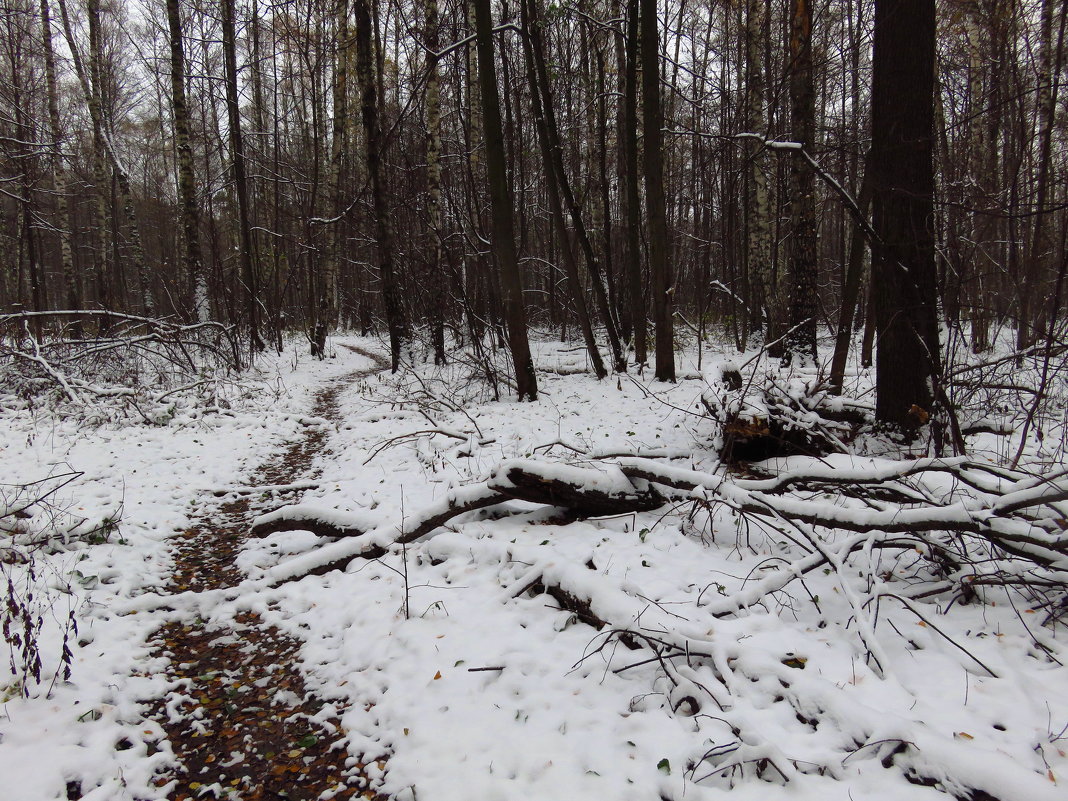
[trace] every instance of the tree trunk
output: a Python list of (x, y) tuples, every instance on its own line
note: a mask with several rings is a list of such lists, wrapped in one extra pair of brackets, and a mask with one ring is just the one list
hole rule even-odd
[(631, 323), (634, 335), (635, 361), (639, 368), (647, 362), (647, 329), (641, 265), (641, 204), (639, 178), (638, 115), (638, 72), (640, 45), (638, 0), (628, 0), (627, 11), (626, 61), (624, 81), (622, 148), (623, 152), (626, 219), (625, 268)]
[[(852, 230), (846, 274), (842, 291), (841, 308), (837, 328), (829, 381), (833, 392), (841, 394), (848, 354), (854, 333), (853, 328), (856, 310), (860, 297), (865, 256), (867, 245), (864, 232), (859, 225), (855, 225)], [(870, 156), (865, 159), (864, 175), (859, 193), (858, 202), (861, 214), (867, 216), (870, 209), (872, 194)]]
[(444, 327), (446, 288), (443, 278), (442, 241), (442, 220), (441, 127), (439, 57), (437, 53), (439, 45), (439, 13), (437, 0), (426, 0), (425, 41), (427, 56), (426, 112), (427, 118), (426, 146), (427, 160), (427, 204), (430, 259), (428, 267), (428, 287), (430, 296), (428, 308), (435, 365), (443, 365), (446, 361)]
[(173, 121), (176, 141), (179, 203), (184, 245), (184, 260), (187, 278), (191, 286), (194, 318), (202, 323), (209, 318), (207, 283), (202, 260), (194, 164), (189, 129), (189, 117), (187, 107), (185, 87), (185, 61), (180, 14), (179, 0), (166, 0), (170, 45), (171, 86)]
[[(34, 199), (34, 188), (37, 159), (33, 143), (36, 137), (31, 127), (32, 112), (27, 108), (28, 98), (23, 83), (26, 77), (26, 66), (15, 49), (11, 47), (9, 56), (11, 103), (13, 107), (15, 128), (14, 133), (18, 144), (17, 151), (21, 174), (16, 181), (19, 188), (17, 220), (19, 232), (18, 255), (20, 267), (24, 259), (26, 268), (25, 273), (20, 269), (20, 276), (24, 273), (29, 283), (29, 297), (32, 309), (36, 312), (44, 311), (44, 291), (42, 271), (39, 261), (34, 220), (37, 216)], [(39, 341), (42, 336), (41, 318), (33, 318), (34, 335)], [(23, 291), (20, 277), (18, 291), (21, 300)]]
[[(65, 302), (69, 309), (81, 309), (81, 304), (78, 277), (74, 269), (71, 235), (71, 222), (68, 199), (68, 177), (62, 152), (63, 140), (59, 111), (54, 49), (52, 39), (52, 25), (48, 0), (40, 0), (41, 25), (44, 48), (49, 125), (51, 137), (50, 154), (53, 189), (55, 193), (58, 213), (62, 271), (66, 293)], [(72, 323), (74, 336), (80, 336), (81, 326), (79, 320)]]
[(519, 400), (537, 400), (537, 383), (527, 337), (526, 313), (522, 293), (522, 283), (515, 246), (512, 203), (506, 175), (504, 141), (494, 57), (492, 23), (489, 0), (474, 0), (475, 23), (482, 116), (485, 127), (486, 165), (491, 205), (493, 247), (500, 274), (509, 345), (513, 362)]
[(394, 373), (399, 370), (401, 352), (410, 335), (404, 308), (401, 302), (394, 273), (392, 232), (389, 217), (389, 210), (382, 181), (381, 158), (382, 140), (378, 110), (378, 88), (372, 43), (373, 28), (371, 3), (375, 0), (355, 0), (357, 70), (361, 88), (361, 107), (365, 141), (367, 171), (371, 189), (379, 266), (391, 353), (391, 368)]
[(1057, 69), (1054, 71), (1053, 36), (1054, 0), (1042, 0), (1036, 102), (1038, 134), (1037, 174), (1035, 180), (1035, 211), (1031, 240), (1025, 264), (1024, 282), (1022, 288), (1017, 343), (1018, 350), (1022, 350), (1032, 344), (1044, 328), (1032, 310), (1042, 308), (1038, 287), (1044, 284), (1042, 272), (1048, 247), (1045, 237), (1052, 144), (1065, 22), (1065, 13), (1063, 9), (1057, 39)]
[(252, 256), (252, 243), (245, 155), (240, 115), (237, 79), (234, 9), (234, 0), (222, 0), (222, 28), (225, 70), (225, 86), (228, 116), (230, 153), (233, 165), (233, 177), (237, 199), (240, 259), (241, 272), (246, 291), (250, 349), (253, 354), (265, 348), (259, 332), (259, 303), (256, 272)]
[(664, 166), (662, 129), (663, 123), (661, 96), (658, 21), (656, 0), (638, 0), (642, 59), (643, 121), (644, 144), (643, 159), (646, 196), (653, 319), (655, 335), (655, 377), (661, 381), (675, 381), (673, 322), (673, 298), (674, 288), (671, 281), (663, 170)]
[[(790, 328), (786, 338), (784, 360), (812, 364), (816, 363), (817, 295), (817, 236), (815, 198), (815, 173), (799, 153), (790, 160), (791, 218), (792, 224), (789, 269), (790, 291)], [(792, 139), (807, 151), (814, 146), (815, 118), (812, 51), (812, 0), (793, 0), (791, 18), (790, 51), (791, 58), (790, 85)]]
[(873, 291), (878, 339), (876, 349), (876, 418), (912, 433), (931, 416), (940, 375), (933, 232), (933, 96), (935, 45), (935, 0), (876, 0), (875, 15), (872, 100), (872, 150), (873, 224), (878, 237), (873, 248)]
[(547, 119), (549, 100), (541, 83), (543, 77), (536, 66), (535, 46), (540, 46), (540, 39), (535, 37), (537, 22), (530, 17), (534, 0), (521, 0), (521, 23), (527, 34), (523, 39), (532, 99), (532, 110), (542, 157), (552, 222), (560, 241), (565, 270), (573, 302), (591, 363), (598, 379), (606, 378), (607, 372), (598, 349), (579, 275), (577, 263), (565, 225), (553, 149), (559, 146), (559, 140), (552, 137)]
[[(769, 192), (765, 169), (764, 146), (757, 140), (747, 140), (749, 177), (744, 213), (747, 217), (746, 265), (751, 289), (749, 296), (749, 330), (754, 332), (763, 329), (766, 341), (771, 338), (771, 307), (769, 302), (773, 295), (771, 215)], [(745, 32), (746, 42), (746, 131), (768, 137), (768, 123), (765, 111), (764, 50), (764, 31), (767, 18), (767, 0), (748, 0)]]
[[(95, 214), (94, 261), (94, 278), (96, 301), (101, 308), (107, 309), (112, 305), (110, 291), (110, 279), (108, 263), (107, 233), (110, 227), (105, 161), (111, 157), (105, 153), (106, 149), (100, 107), (98, 68), (97, 63), (99, 15), (92, 3), (87, 3), (90, 41), (90, 65), (87, 73), (73, 35), (65, 0), (58, 0), (64, 35), (70, 49), (77, 76), (91, 117), (93, 154), (92, 153), (94, 210)], [(100, 323), (101, 330), (107, 330), (109, 323), (105, 316)]]
[[(527, 30), (536, 74), (534, 86), (541, 94), (544, 118), (544, 128), (548, 144), (551, 175), (566, 206), (585, 259), (598, 309), (606, 330), (613, 357), (613, 369), (618, 372), (626, 372), (626, 362), (611, 309), (601, 269), (563, 163), (563, 149), (551, 96), (548, 70), (545, 63), (544, 50), (537, 10), (537, 0), (523, 0), (531, 23)], [(568, 239), (562, 230), (563, 244), (568, 247)]]
[(332, 88), (333, 109), (330, 152), (325, 183), (326, 207), (329, 220), (325, 225), (323, 256), (317, 276), (313, 279), (316, 290), (316, 321), (311, 333), (311, 349), (314, 356), (325, 358), (326, 336), (337, 326), (339, 309), (339, 265), (343, 242), (342, 214), (344, 201), (341, 195), (342, 162), (347, 124), (347, 95), (348, 17), (349, 9), (347, 0), (335, 0), (335, 41), (334, 78)]

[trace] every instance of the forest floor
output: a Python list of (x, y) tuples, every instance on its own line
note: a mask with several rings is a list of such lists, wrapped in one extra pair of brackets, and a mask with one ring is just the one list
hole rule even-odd
[[(255, 611), (245, 611), (223, 625), (205, 625), (203, 621), (171, 621), (154, 634), (152, 657), (167, 661), (166, 680), (178, 689), (157, 700), (150, 717), (162, 726), (178, 765), (154, 780), (175, 801), (185, 801), (205, 795), (224, 798), (228, 793), (249, 801), (282, 797), (295, 801), (313, 801), (320, 798), (374, 798), (363, 763), (347, 753), (345, 733), (335, 710), (306, 688), (298, 663), (300, 641), (265, 623)], [(248, 535), (256, 503), (250, 492), (207, 512), (177, 537), (172, 553), (174, 564), (166, 590), (173, 593), (218, 590), (235, 586), (243, 579), (235, 561)], [(328, 429), (322, 425), (307, 429), (302, 437), (268, 459), (249, 479), (249, 486), (277, 486), (314, 478), (312, 461), (322, 461)], [(348, 346), (353, 352), (372, 360), (374, 365), (330, 380), (315, 393), (311, 416), (339, 426), (338, 396), (353, 382), (388, 366), (375, 352)]]
[[(119, 521), (96, 539), (71, 542), (41, 560), (36, 573), (43, 683), (8, 683), (0, 725), (0, 800), (195, 798), (347, 798), (367, 791), (403, 801), (538, 799), (712, 799), (730, 789), (741, 799), (1060, 799), (1068, 782), (1068, 652), (1065, 629), (1009, 591), (966, 603), (950, 595), (891, 602), (859, 616), (843, 574), (824, 569), (729, 616), (712, 615), (717, 602), (736, 596), (783, 564), (776, 535), (718, 503), (676, 503), (651, 511), (578, 520), (521, 500), (457, 517), (434, 535), (338, 571), (277, 582), (287, 567), (346, 545), (302, 530), (247, 538), (254, 514), (296, 501), (343, 520), (404, 521), (512, 459), (595, 466), (600, 453), (644, 452), (680, 469), (725, 475), (701, 400), (719, 361), (685, 352), (677, 385), (654, 384), (649, 376), (593, 378), (581, 350), (545, 340), (534, 344), (541, 392), (537, 403), (516, 403), (503, 383), (498, 397), (469, 357), (392, 376), (382, 370), (379, 343), (343, 337), (323, 363), (292, 354), (263, 360), (258, 378), (221, 409), (178, 408), (166, 425), (87, 421), (31, 408), (8, 409), (0, 418), (0, 458), (20, 481), (80, 471), (50, 502), (86, 519)], [(855, 453), (770, 460), (751, 469), (772, 476), (810, 464), (836, 469), (884, 469), (893, 455), (859, 442)], [(982, 434), (968, 441), (976, 458), (1002, 462), (1016, 450), (1011, 438)], [(904, 587), (919, 567), (880, 562), (878, 552), (864, 555), (892, 587)], [(1028, 447), (1025, 462), (1050, 465), (1049, 441)], [(559, 601), (580, 598), (601, 629)], [(694, 653), (679, 654), (656, 646), (682, 637)], [(65, 637), (71, 652), (69, 680), (60, 674)], [(851, 381), (870, 398), (864, 371), (852, 370)]]

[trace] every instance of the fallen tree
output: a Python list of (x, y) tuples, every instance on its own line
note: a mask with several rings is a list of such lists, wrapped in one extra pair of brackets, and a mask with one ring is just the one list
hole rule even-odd
[[(349, 545), (338, 545), (315, 552), (327, 558), (310, 565), (308, 572), (318, 574), (342, 568), (354, 558), (380, 558), (391, 545), (404, 545), (428, 536), (454, 518), (469, 512), (517, 500), (563, 508), (578, 517), (618, 514), (656, 509), (665, 499), (643, 480), (638, 487), (614, 465), (608, 464), (593, 468), (527, 460), (514, 460), (503, 463), (484, 482), (450, 490), (443, 499), (419, 511), (397, 526), (357, 513), (343, 513), (310, 505), (290, 505), (261, 516), (253, 522), (251, 533), (256, 537), (284, 531), (305, 530), (324, 537), (350, 540)], [(293, 578), (300, 574), (283, 571), (281, 578)], [(295, 559), (293, 563), (309, 561), (306, 555)]]
[(166, 423), (178, 398), (194, 396), (216, 407), (225, 407), (228, 386), (245, 359), (234, 327), (211, 321), (184, 325), (174, 320), (88, 309), (0, 314), (0, 404), (56, 405), (90, 417), (133, 414), (151, 424)]
[[(579, 466), (532, 460), (511, 460), (500, 465), (484, 482), (450, 490), (445, 497), (397, 525), (368, 516), (299, 505), (287, 506), (256, 519), (251, 532), (257, 536), (289, 530), (304, 530), (342, 541), (298, 557), (272, 571), (282, 581), (307, 573), (341, 569), (354, 558), (380, 558), (390, 546), (407, 544), (429, 536), (459, 515), (517, 500), (560, 508), (576, 518), (649, 511), (675, 499), (703, 505), (723, 504), (802, 549), (801, 559), (732, 601), (735, 611), (827, 562), (836, 566), (856, 548), (922, 550), (943, 580), (928, 591), (941, 592), (952, 586), (967, 599), (982, 585), (1017, 585), (1055, 593), (1043, 604), (1058, 611), (1068, 584), (1068, 504), (1068, 480), (1065, 476), (1037, 477), (961, 458), (902, 461), (873, 468), (808, 467), (768, 479), (740, 479), (668, 466), (650, 459), (628, 458)], [(847, 549), (832, 552), (816, 529), (846, 530), (859, 535)], [(937, 497), (928, 482), (939, 475), (942, 497)]]
[[(700, 717), (711, 747), (684, 766), (690, 781), (729, 789), (747, 778), (789, 784), (814, 774), (844, 777), (847, 761), (876, 760), (913, 783), (933, 787), (961, 800), (1014, 798), (1022, 787), (1033, 798), (1056, 799), (1057, 790), (1044, 775), (999, 754), (987, 754), (978, 766), (968, 739), (927, 724), (921, 716), (888, 724), (878, 712), (854, 706), (841, 690), (806, 666), (806, 654), (739, 647), (762, 617), (751, 611), (811, 603), (822, 622), (851, 638), (872, 680), (897, 681), (894, 637), (912, 641), (893, 621), (910, 617), (950, 648), (966, 671), (993, 681), (1003, 677), (1002, 663), (990, 661), (950, 626), (939, 626), (939, 615), (955, 604), (983, 602), (994, 591), (1025, 599), (1028, 612), (1045, 611), (1045, 625), (1057, 625), (1068, 607), (1068, 476), (1035, 476), (962, 457), (841, 466), (812, 462), (766, 479), (681, 469), (654, 458), (621, 457), (567, 464), (531, 459), (505, 461), (479, 483), (450, 490), (442, 499), (401, 521), (300, 505), (281, 508), (256, 520), (254, 534), (303, 529), (334, 539), (269, 570), (264, 580), (268, 585), (345, 567), (355, 559), (385, 556), (392, 547), (427, 539), (466, 513), (487, 509), (498, 515), (531, 511), (516, 501), (559, 509), (569, 519), (651, 511), (672, 503), (690, 515), (707, 512), (712, 539), (723, 538), (732, 518), (763, 534), (751, 547), (761, 567), (729, 590), (713, 581), (700, 592), (684, 617), (631, 584), (614, 581), (594, 563), (566, 562), (531, 546), (509, 545), (508, 563), (520, 569), (505, 582), (502, 599), (547, 598), (598, 633), (583, 661), (596, 655), (616, 674), (651, 665), (661, 679), (663, 704), (679, 717)], [(775, 741), (784, 724), (783, 708), (803, 735), (823, 744), (818, 750), (838, 758), (812, 760)], [(1060, 663), (1064, 649), (1041, 627), (1026, 627), (1034, 658)], [(817, 579), (835, 584), (834, 618), (808, 584)], [(731, 549), (750, 547), (740, 532)]]

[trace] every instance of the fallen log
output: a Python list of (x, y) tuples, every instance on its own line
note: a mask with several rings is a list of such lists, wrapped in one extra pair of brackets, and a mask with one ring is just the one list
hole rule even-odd
[[(307, 530), (330, 538), (351, 540), (348, 544), (336, 543), (290, 561), (284, 569), (287, 578), (342, 568), (354, 558), (380, 558), (390, 547), (423, 539), (460, 514), (514, 500), (563, 508), (576, 517), (602, 516), (654, 510), (666, 504), (666, 498), (719, 499), (741, 513), (761, 518), (776, 527), (801, 525), (916, 536), (943, 531), (977, 535), (1000, 550), (1048, 571), (1044, 578), (1060, 584), (1068, 582), (1068, 543), (1055, 505), (1068, 498), (1068, 485), (1063, 478), (1034, 485), (1018, 481), (1002, 487), (962, 460), (919, 460), (871, 469), (813, 467), (768, 480), (733, 480), (724, 476), (675, 468), (646, 459), (632, 458), (581, 466), (520, 459), (503, 462), (484, 483), (453, 489), (445, 497), (396, 525), (370, 516), (304, 506), (284, 507), (255, 521), (252, 532), (258, 535), (287, 530)], [(898, 501), (859, 508), (781, 494), (797, 485), (845, 491), (881, 486), (899, 487)], [(979, 491), (980, 498), (938, 504), (898, 482), (928, 471), (950, 473)]]
[[(618, 514), (655, 509), (665, 502), (662, 496), (643, 480), (637, 487), (614, 465), (599, 465), (596, 469), (523, 460), (514, 460), (502, 464), (485, 483), (450, 490), (443, 499), (422, 509), (394, 530), (397, 535), (390, 541), (403, 544), (422, 538), (460, 514), (512, 500), (521, 500), (539, 504), (562, 507), (579, 516)], [(284, 531), (303, 530), (331, 538), (357, 537), (384, 528), (381, 518), (358, 512), (344, 512), (314, 505), (303, 504), (285, 506), (256, 518), (250, 532), (256, 537)]]
[(511, 460), (500, 465), (492, 474), (487, 483), (489, 487), (515, 499), (541, 504), (566, 508), (575, 514), (583, 517), (622, 514), (655, 509), (666, 503), (664, 497), (646, 481), (633, 482), (614, 464), (598, 464), (594, 467), (580, 467), (571, 465), (527, 460)]
[[(1055, 481), (1009, 493), (984, 508), (962, 501), (941, 505), (902, 506), (889, 504), (877, 509), (855, 509), (745, 488), (744, 482), (732, 482), (725, 477), (668, 467), (648, 460), (626, 459), (620, 461), (621, 472), (633, 479), (642, 479), (682, 493), (679, 497), (716, 497), (741, 512), (778, 521), (794, 522), (860, 532), (880, 531), (889, 534), (917, 534), (927, 532), (948, 531), (978, 535), (1008, 553), (1056, 571), (1059, 580), (1068, 580), (1068, 537), (1054, 525), (1042, 525), (1022, 514), (1026, 510), (1068, 499), (1068, 481)], [(832, 483), (830, 476), (820, 476), (821, 482)], [(842, 484), (856, 480), (850, 475)]]
[(292, 559), (275, 569), (276, 579), (283, 581), (310, 574), (321, 575), (344, 567), (355, 558), (373, 559), (384, 556), (390, 546), (407, 544), (426, 537), (452, 519), (467, 512), (515, 500), (562, 507), (579, 517), (619, 514), (655, 509), (665, 503), (664, 497), (645, 481), (631, 482), (616, 465), (602, 464), (592, 468), (524, 460), (512, 460), (501, 465), (486, 482), (450, 490), (444, 498), (424, 508), (398, 526), (365, 514), (351, 513), (307, 505), (286, 506), (259, 517), (253, 522), (252, 533), (258, 536), (284, 531), (302, 530), (348, 542), (336, 543)]
[(292, 531), (308, 531), (317, 535), (334, 538), (358, 536), (375, 528), (382, 523), (381, 519), (364, 513), (354, 512), (341, 512), (335, 509), (308, 504), (285, 506), (260, 516), (254, 520), (250, 532), (253, 536), (262, 537), (281, 532)]

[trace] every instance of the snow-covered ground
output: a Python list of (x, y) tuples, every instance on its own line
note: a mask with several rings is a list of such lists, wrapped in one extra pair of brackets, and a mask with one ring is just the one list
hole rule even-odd
[[(731, 789), (739, 799), (934, 799), (965, 786), (1001, 799), (1063, 799), (1068, 778), (1068, 676), (1063, 630), (1042, 629), (1028, 607), (1004, 602), (947, 606), (938, 596), (905, 606), (888, 598), (858, 619), (845, 582), (830, 569), (809, 574), (804, 585), (731, 617), (714, 617), (715, 601), (778, 569), (774, 537), (719, 506), (688, 503), (642, 513), (564, 523), (540, 507), (512, 501), (507, 512), (469, 512), (428, 538), (346, 570), (265, 589), (254, 581), (290, 558), (326, 543), (299, 531), (251, 541), (239, 560), (253, 581), (238, 599), (182, 603), (178, 613), (222, 621), (244, 607), (305, 642), (302, 657), (309, 685), (341, 708), (353, 756), (388, 757), (380, 790), (398, 799), (705, 799)], [(167, 570), (167, 538), (219, 500), (209, 490), (230, 486), (308, 424), (309, 398), (319, 382), (369, 365), (366, 359), (338, 346), (337, 358), (321, 362), (287, 356), (264, 363), (266, 391), (235, 403), (229, 413), (178, 417), (166, 426), (86, 427), (23, 411), (0, 418), (0, 456), (10, 484), (73, 468), (85, 473), (56, 499), (94, 520), (121, 512), (121, 523), (106, 543), (76, 546), (48, 561), (57, 588), (72, 576), (71, 594), (53, 590), (42, 646), (46, 674), (55, 673), (68, 608), (76, 609), (71, 680), (8, 690), (0, 725), (0, 800), (63, 799), (67, 781), (81, 781), (85, 800), (158, 798), (150, 778), (170, 756), (165, 746), (149, 757), (148, 743), (162, 736), (138, 702), (166, 692), (144, 643), (166, 614), (133, 599), (162, 586)], [(397, 525), (457, 487), (482, 480), (503, 460), (518, 458), (584, 464), (580, 453), (659, 453), (674, 467), (722, 474), (699, 398), (708, 387), (690, 358), (677, 385), (585, 374), (582, 350), (540, 341), (535, 347), (541, 395), (535, 404), (496, 399), (465, 363), (362, 378), (340, 396), (343, 417), (319, 458), (320, 486), (286, 498)], [(597, 632), (545, 594), (525, 592), (535, 581), (583, 599), (608, 626)], [(884, 464), (884, 459), (834, 457), (831, 466)], [(656, 644), (684, 645), (684, 653), (657, 659)]]
[[(176, 417), (163, 427), (132, 422), (88, 426), (81, 415), (61, 419), (35, 409), (10, 410), (0, 418), (0, 462), (4, 467), (0, 484), (15, 485), (73, 471), (83, 474), (50, 499), (53, 506), (85, 519), (87, 529), (109, 517), (120, 519), (117, 529), (96, 545), (75, 540), (53, 557), (38, 556), (40, 583), (35, 587), (16, 586), (21, 597), (36, 589), (34, 611), (46, 619), (41, 633), (42, 685), (27, 687), (31, 697), (22, 698), (21, 685), (4, 676), (0, 728), (0, 798), (24, 801), (67, 797), (66, 783), (80, 781), (89, 799), (151, 798), (151, 774), (167, 757), (166, 749), (149, 758), (146, 744), (163, 734), (156, 724), (143, 720), (140, 702), (168, 690), (154, 675), (159, 667), (150, 661), (146, 638), (162, 623), (159, 615), (114, 615), (114, 599), (129, 598), (163, 586), (169, 568), (168, 539), (220, 500), (210, 491), (239, 484), (243, 475), (315, 421), (307, 417), (313, 391), (320, 382), (365, 365), (359, 356), (320, 362), (291, 353), (262, 360), (260, 371), (241, 380), (247, 387), (232, 398), (231, 409), (202, 414), (193, 406), (176, 409)], [(79, 628), (70, 634), (72, 656), (71, 681), (51, 680), (60, 668), (64, 630), (72, 608)], [(4, 569), (17, 580), (21, 573), (17, 567)]]

